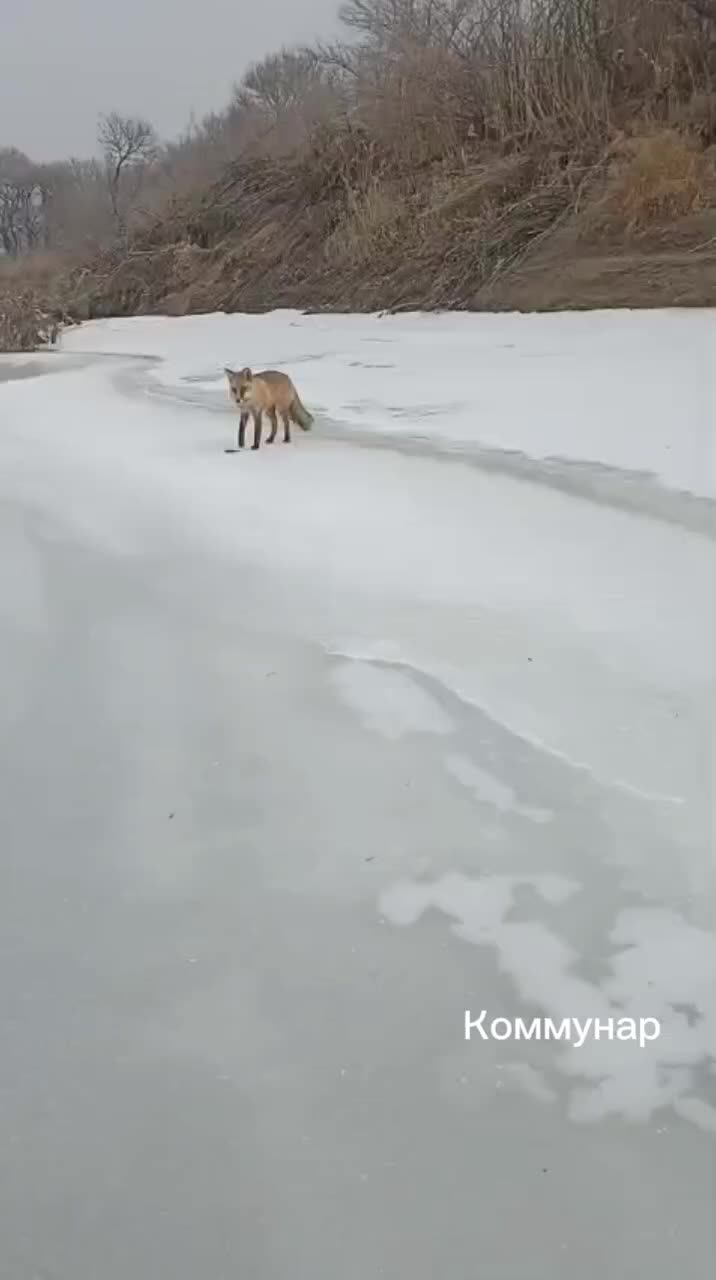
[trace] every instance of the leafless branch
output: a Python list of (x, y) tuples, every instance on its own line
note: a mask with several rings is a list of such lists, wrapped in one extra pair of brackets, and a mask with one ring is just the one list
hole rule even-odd
[(125, 233), (129, 202), (123, 198), (126, 175), (133, 169), (135, 177), (132, 194), (135, 199), (141, 185), (142, 171), (156, 156), (158, 148), (156, 134), (151, 123), (140, 117), (125, 117), (113, 112), (99, 118), (97, 138), (104, 152), (107, 185), (117, 233)]

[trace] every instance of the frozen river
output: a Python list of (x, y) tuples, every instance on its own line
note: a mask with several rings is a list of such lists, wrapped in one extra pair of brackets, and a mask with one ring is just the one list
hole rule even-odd
[[(546, 317), (310, 317), (279, 315), (100, 322), (66, 334), (62, 352), (0, 362), (0, 972), (0, 1277), (4, 1280), (434, 1280), (662, 1280), (711, 1274), (716, 1260), (716, 935), (714, 854), (716, 633), (714, 320), (707, 314)], [(313, 433), (251, 453), (227, 455), (236, 433), (220, 371), (248, 363), (288, 370), (316, 419)], [(614, 1034), (624, 1019), (659, 1031), (643, 1043)]]

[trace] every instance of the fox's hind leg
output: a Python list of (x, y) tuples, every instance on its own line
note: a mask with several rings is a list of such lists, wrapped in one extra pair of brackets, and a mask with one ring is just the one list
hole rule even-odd
[(254, 430), (254, 438), (252, 448), (254, 450), (258, 450), (261, 442), (262, 428), (262, 414), (261, 410), (256, 410), (253, 412)]
[(288, 412), (282, 414), (284, 429), (284, 438), (283, 436), (284, 443), (290, 443), (291, 439), (290, 430), (290, 416)]
[(268, 410), (268, 415), (271, 422), (271, 431), (267, 439), (266, 443), (271, 445), (274, 441), (277, 433), (278, 425), (278, 421), (276, 408), (274, 407)]
[(249, 414), (242, 412), (240, 417), (240, 421), (238, 435), (238, 448), (243, 450), (245, 443), (246, 424), (247, 425)]

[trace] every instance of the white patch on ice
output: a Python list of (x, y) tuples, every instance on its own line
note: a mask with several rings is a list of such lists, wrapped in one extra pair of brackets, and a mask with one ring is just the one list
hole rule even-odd
[(716, 1134), (716, 1108), (700, 1099), (692, 1097), (682, 1097), (676, 1099), (674, 1103), (674, 1109), (676, 1113), (705, 1132)]
[(542, 1073), (528, 1063), (524, 1062), (510, 1062), (501, 1065), (499, 1070), (507, 1076), (509, 1082), (534, 1100), (544, 1103), (554, 1103), (557, 1099), (557, 1094), (545, 1081)]
[(401, 672), (354, 662), (347, 662), (334, 669), (330, 675), (331, 682), (342, 701), (358, 714), (365, 726), (389, 738), (397, 739), (408, 733), (421, 733), (447, 735), (454, 731), (454, 725), (435, 701), (408, 676)]
[[(701, 1127), (711, 1129), (714, 1109), (691, 1098), (697, 1066), (716, 1059), (716, 937), (690, 925), (673, 912), (645, 909), (622, 911), (609, 940), (625, 947), (610, 958), (612, 976), (596, 984), (573, 972), (579, 956), (541, 921), (509, 921), (515, 888), (526, 883), (546, 898), (544, 877), (491, 877), (476, 881), (453, 873), (431, 884), (410, 882), (397, 883), (381, 895), (378, 908), (390, 922), (404, 927), (416, 923), (426, 910), (434, 908), (453, 918), (452, 933), (467, 941), (496, 948), (500, 970), (509, 975), (526, 1010), (538, 1009), (558, 1023), (565, 1019), (597, 1019), (602, 1025), (622, 1017), (659, 1019), (661, 1035), (643, 1047), (633, 1042), (589, 1035), (582, 1047), (571, 1046), (552, 1064), (567, 1075), (585, 1081), (572, 1092), (568, 1111), (574, 1121), (591, 1122), (613, 1113), (644, 1121), (657, 1109), (681, 1101), (680, 1115)], [(557, 879), (558, 889), (564, 898), (573, 888)], [(489, 1017), (504, 1016), (510, 1010), (490, 1009)], [(691, 1008), (698, 1016), (690, 1019), (680, 1006)]]
[(470, 924), (480, 935), (480, 940), (491, 939), (512, 906), (515, 888), (525, 885), (532, 888), (547, 902), (557, 906), (577, 892), (579, 885), (562, 876), (547, 874), (520, 876), (493, 876), (477, 881), (455, 874), (448, 875), (433, 883), (406, 881), (397, 882), (382, 893), (379, 902), (380, 911), (391, 923), (401, 926), (414, 925), (431, 905), (450, 914), (456, 901), (469, 909)]
[[(495, 698), (494, 686), (486, 679), (487, 656), (483, 654), (483, 663), (470, 670), (417, 659), (413, 646), (378, 641), (357, 646), (345, 641), (338, 647), (327, 647), (330, 656), (340, 656), (356, 662), (402, 662), (420, 675), (439, 682), (451, 695), (477, 711), (483, 713), (523, 742), (569, 767), (587, 775), (599, 786), (616, 790), (648, 802), (671, 807), (681, 807), (687, 802), (683, 796), (659, 792), (636, 785), (625, 779), (607, 774), (584, 759), (560, 749), (547, 741), (528, 725), (532, 708), (522, 700), (518, 707), (516, 698)], [(517, 686), (519, 676), (516, 671), (512, 677), (513, 686)], [(564, 727), (566, 719), (562, 716), (560, 728)], [(589, 745), (595, 745), (593, 737)], [(583, 728), (584, 718), (579, 723)]]
[(493, 774), (478, 766), (467, 757), (459, 754), (453, 754), (445, 758), (445, 767), (448, 773), (464, 786), (473, 792), (479, 803), (493, 806), (503, 813), (516, 813), (527, 818), (536, 823), (541, 824), (550, 822), (554, 816), (552, 811), (523, 805), (518, 800), (514, 789)]

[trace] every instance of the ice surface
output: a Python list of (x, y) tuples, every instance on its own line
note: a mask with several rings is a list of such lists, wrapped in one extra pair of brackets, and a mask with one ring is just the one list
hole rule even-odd
[(341, 699), (356, 711), (365, 724), (390, 738), (399, 738), (410, 732), (449, 734), (454, 729), (451, 721), (425, 691), (403, 672), (378, 668), (358, 663), (343, 663), (332, 673), (332, 681)]
[(214, 316), (100, 321), (63, 335), (63, 349), (153, 354), (163, 360), (151, 376), (169, 391), (208, 392), (224, 399), (223, 366), (279, 367), (292, 374), (306, 403), (323, 419), (368, 434), (423, 437), (449, 446), (480, 445), (541, 459), (564, 458), (651, 474), (670, 487), (708, 495), (716, 495), (716, 449), (714, 445), (716, 326), (711, 312), (686, 310), (665, 312), (595, 312), (546, 315), (491, 315), (305, 316), (288, 310), (256, 316)]
[[(500, 969), (512, 977), (524, 1008), (537, 1007), (557, 1023), (571, 1017), (598, 1019), (605, 1029), (599, 1037), (589, 1037), (581, 1047), (572, 1046), (555, 1061), (556, 1070), (593, 1083), (579, 1086), (571, 1094), (570, 1113), (576, 1121), (595, 1121), (613, 1112), (640, 1120), (677, 1098), (681, 1103), (681, 1113), (711, 1131), (716, 1110), (688, 1095), (695, 1081), (694, 1068), (716, 1059), (716, 939), (712, 932), (693, 928), (676, 915), (647, 909), (623, 912), (612, 933), (612, 941), (625, 947), (612, 957), (612, 976), (594, 983), (577, 974), (579, 955), (541, 922), (508, 919), (519, 880), (496, 876), (472, 882), (463, 877), (447, 876), (433, 884), (395, 884), (382, 896), (381, 907), (388, 918), (401, 927), (415, 924), (431, 905), (454, 918), (453, 933), (471, 943), (496, 948)], [(606, 1028), (622, 1018), (657, 1018), (662, 1033), (637, 1053), (632, 1043), (609, 1038)], [(553, 901), (569, 900), (576, 887), (527, 877), (521, 883)], [(680, 1005), (693, 1008), (694, 1018), (690, 1019)]]
[[(580, 401), (585, 412), (571, 439), (574, 456), (659, 471), (665, 481), (709, 488), (712, 379), (705, 363), (714, 325), (710, 313), (525, 316), (304, 317), (290, 312), (266, 316), (219, 316), (96, 322), (64, 335), (68, 351), (156, 356), (151, 378), (175, 390), (214, 378), (217, 393), (188, 403), (150, 399), (145, 382), (125, 389), (122, 360), (47, 380), (47, 421), (36, 411), (43, 395), (35, 380), (4, 387), (4, 415), (21, 415), (20, 450), (36, 449), (30, 484), (79, 524), (117, 545), (142, 547), (137, 519), (152, 526), (158, 494), (178, 526), (245, 562), (274, 566), (300, 595), (293, 626), (303, 626), (329, 650), (356, 664), (394, 663), (411, 679), (436, 680), (464, 705), (479, 708), (526, 742), (609, 784), (675, 809), (703, 791), (703, 755), (709, 735), (716, 614), (713, 543), (674, 526), (457, 464), (439, 468), (426, 458), (322, 442), (321, 422), (294, 446), (225, 457), (235, 427), (221, 371), (225, 363), (277, 364), (293, 372), (306, 402), (340, 417), (348, 367), (388, 362), (403, 388), (411, 388), (410, 430), (449, 431), (454, 414), (420, 415), (444, 381), (439, 350), (466, 398), (480, 351), (486, 363), (477, 385), (491, 388), (493, 423), (503, 446), (553, 450), (552, 412), (565, 413), (567, 368), (570, 407)], [(684, 388), (686, 414), (663, 395), (637, 416), (624, 408), (626, 380), (648, 398), (660, 380)], [(362, 430), (395, 428), (383, 384), (370, 398), (382, 411), (360, 411)], [(702, 719), (699, 747), (687, 703)], [(119, 520), (126, 507), (138, 513), (128, 527)], [(371, 381), (370, 367), (354, 375)]]
[[(293, 313), (98, 322), (67, 333), (46, 372), (0, 386), (0, 698), (6, 741), (0, 928), (11, 940), (0, 989), (13, 1031), (0, 1072), (0, 1128), (14, 1144), (8, 1211), (11, 1257), (33, 1244), (33, 1271), (118, 1280), (147, 1271), (141, 1231), (156, 1269), (180, 1280), (237, 1269), (260, 1280), (389, 1274), (399, 1280), (483, 1274), (571, 1280), (574, 1276), (708, 1274), (713, 1242), (714, 1026), (714, 722), (716, 612), (713, 510), (714, 370), (712, 313), (638, 315), (305, 317)], [(220, 370), (241, 363), (288, 368), (317, 423), (291, 445), (227, 455), (237, 427)], [(463, 1043), (464, 1008), (499, 1018), (659, 1017), (664, 1034), (645, 1048), (604, 1038), (584, 1045)], [(99, 1232), (68, 1233), (55, 1205), (57, 1168)], [(136, 1233), (104, 1217), (119, 1187)]]

